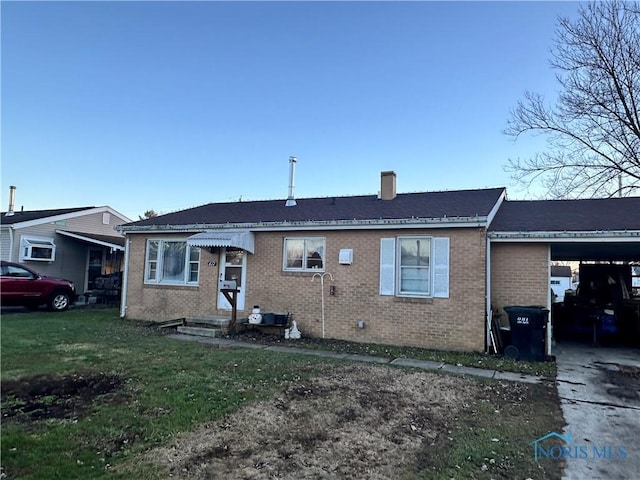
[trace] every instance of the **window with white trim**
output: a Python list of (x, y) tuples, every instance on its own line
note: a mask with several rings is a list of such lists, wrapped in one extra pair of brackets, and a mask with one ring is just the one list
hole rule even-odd
[(22, 236), (21, 239), (19, 261), (44, 261), (51, 262), (55, 260), (56, 246), (52, 238), (38, 237), (30, 237)]
[(325, 238), (321, 237), (299, 237), (297, 238), (285, 238), (284, 243), (283, 266), (283, 271), (324, 271), (325, 267)]
[(413, 297), (432, 297), (449, 298), (449, 238), (445, 237), (413, 236), (399, 236), (394, 238), (381, 238), (380, 261), (380, 295), (391, 295)]
[(186, 241), (166, 240), (147, 240), (147, 247), (145, 263), (145, 283), (178, 285), (197, 284), (199, 279), (199, 271), (200, 247), (188, 246)]

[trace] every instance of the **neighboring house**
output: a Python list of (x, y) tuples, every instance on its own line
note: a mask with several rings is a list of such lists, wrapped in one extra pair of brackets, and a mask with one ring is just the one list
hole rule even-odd
[(98, 276), (121, 271), (124, 257), (124, 237), (114, 227), (132, 221), (108, 206), (45, 210), (1, 212), (0, 221), (0, 256), (2, 260), (23, 263), (28, 265), (43, 275), (62, 277), (73, 281), (79, 294), (94, 288), (93, 282)]
[(563, 302), (564, 300), (565, 291), (571, 289), (572, 279), (572, 272), (570, 266), (562, 265), (550, 265), (550, 287), (553, 291), (554, 294), (552, 300), (554, 302)]
[[(239, 316), (247, 316), (255, 304), (264, 311), (291, 312), (303, 334), (356, 341), (464, 350), (484, 350), (485, 344), (487, 229), (505, 195), (504, 188), (439, 192), (396, 194), (396, 175), (392, 172), (382, 172), (380, 195), (290, 199), (285, 207), (285, 200), (215, 203), (131, 223), (118, 227), (127, 237), (127, 248), (122, 313), (126, 318), (158, 321), (192, 316), (229, 314), (230, 304), (219, 291), (219, 280), (236, 280), (239, 290), (237, 297)], [(318, 274), (324, 274), (324, 325), (321, 311), (321, 282)]]
[[(303, 335), (356, 341), (470, 351), (489, 349), (492, 306), (504, 315), (503, 307), (513, 305), (538, 305), (551, 309), (550, 262), (574, 260), (640, 261), (640, 215), (640, 198), (563, 201), (507, 201), (505, 188), (396, 194), (396, 173), (382, 172), (380, 195), (214, 203), (119, 226), (128, 240), (121, 317), (158, 321), (205, 315), (228, 315), (231, 307), (219, 290), (219, 280), (237, 281), (239, 317), (247, 317), (255, 304), (264, 311), (292, 313)], [(322, 313), (320, 275), (324, 275), (324, 323)]]

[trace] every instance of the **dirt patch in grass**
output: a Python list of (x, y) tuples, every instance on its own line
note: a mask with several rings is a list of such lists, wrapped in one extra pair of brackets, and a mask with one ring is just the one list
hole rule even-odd
[[(196, 431), (179, 436), (172, 445), (152, 450), (145, 455), (145, 461), (159, 469), (161, 477), (200, 479), (218, 478), (233, 479), (344, 479), (366, 478), (371, 479), (411, 478), (421, 474), (430, 479), (434, 471), (448, 468), (443, 462), (456, 436), (468, 436), (466, 429), (478, 426), (478, 430), (487, 425), (486, 411), (504, 421), (516, 424), (523, 420), (514, 413), (505, 413), (502, 407), (521, 409), (531, 394), (529, 388), (544, 387), (514, 384), (487, 383), (474, 379), (360, 364), (338, 367), (330, 374), (290, 386), (275, 398), (246, 407), (214, 424), (209, 424)], [(485, 474), (500, 478), (512, 478), (524, 472), (510, 470), (516, 460), (500, 457), (492, 462), (481, 453), (470, 468), (481, 475)], [(486, 442), (480, 437), (481, 448), (491, 449), (491, 431)], [(529, 455), (524, 446), (517, 442), (522, 456)], [(476, 478), (463, 471), (464, 478)]]
[(1, 387), (2, 391), (1, 396), (2, 405), (1, 412), (3, 421), (17, 421), (27, 425), (31, 423), (46, 419), (58, 419), (79, 418), (85, 416), (91, 409), (96, 397), (106, 397), (102, 400), (115, 401), (120, 400), (122, 396), (121, 389), (124, 383), (120, 377), (101, 373), (96, 374), (60, 376), (48, 374), (15, 380), (3, 381)]

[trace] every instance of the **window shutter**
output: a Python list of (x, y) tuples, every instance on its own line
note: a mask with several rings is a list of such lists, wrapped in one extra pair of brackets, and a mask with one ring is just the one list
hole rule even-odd
[(434, 270), (433, 287), (433, 296), (440, 298), (449, 298), (449, 237), (433, 238), (433, 266)]
[(395, 238), (382, 238), (380, 242), (380, 278), (379, 295), (394, 295), (395, 291)]

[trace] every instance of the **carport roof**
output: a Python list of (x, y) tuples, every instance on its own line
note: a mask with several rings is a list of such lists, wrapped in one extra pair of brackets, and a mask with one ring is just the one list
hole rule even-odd
[(504, 201), (488, 230), (492, 232), (583, 232), (640, 231), (640, 197), (568, 200), (512, 201)]
[(121, 235), (117, 236), (104, 235), (82, 232), (76, 231), (56, 230), (56, 233), (90, 243), (112, 248), (118, 250), (124, 250), (125, 244), (125, 237)]
[(551, 249), (551, 260), (640, 261), (640, 197), (570, 200), (517, 201), (504, 201), (488, 229), (488, 233), (492, 241), (523, 242), (548, 242)]

